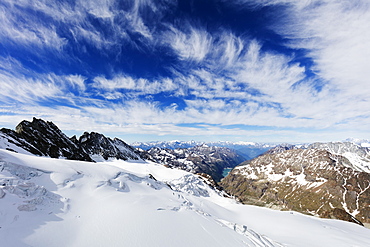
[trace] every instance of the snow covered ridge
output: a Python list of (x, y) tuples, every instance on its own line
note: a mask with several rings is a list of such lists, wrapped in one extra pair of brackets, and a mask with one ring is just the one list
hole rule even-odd
[(365, 172), (370, 173), (370, 148), (365, 146), (361, 146), (353, 142), (331, 142), (321, 143), (317, 142), (310, 144), (302, 145), (282, 144), (278, 145), (271, 149), (266, 152), (268, 154), (272, 154), (279, 153), (283, 152), (287, 150), (300, 149), (314, 149), (325, 150), (333, 154), (340, 155), (347, 158), (349, 162), (345, 163), (346, 166), (360, 172)]
[(251, 161), (246, 162), (237, 167), (220, 183), (228, 193), (238, 197), (242, 202), (281, 209), (292, 210), (328, 218), (336, 218), (357, 223), (361, 222), (370, 223), (370, 212), (369, 208), (370, 194), (370, 173), (359, 171), (346, 157), (332, 153), (326, 150), (313, 148), (301, 149), (291, 147), (287, 151), (280, 148), (271, 151)]
[(343, 141), (344, 142), (350, 142), (358, 145), (362, 147), (366, 147), (369, 148), (370, 146), (370, 140), (365, 139), (349, 138)]
[(35, 156), (22, 154), (0, 149), (0, 233), (1, 245), (21, 247), (30, 246), (40, 247), (47, 246), (129, 246), (133, 247), (150, 246), (166, 247), (177, 246), (342, 246), (370, 246), (370, 230), (348, 222), (316, 218), (293, 212), (281, 212), (253, 206), (242, 205), (231, 199), (223, 197), (207, 185), (197, 176), (182, 170), (172, 169), (154, 163), (117, 160), (95, 163)]
[(361, 146), (355, 143), (351, 142), (329, 142), (327, 143), (314, 143), (308, 146), (308, 148), (326, 150), (334, 154), (341, 155), (347, 158), (350, 162), (352, 166), (349, 166), (355, 170), (370, 173), (370, 149), (365, 146)]

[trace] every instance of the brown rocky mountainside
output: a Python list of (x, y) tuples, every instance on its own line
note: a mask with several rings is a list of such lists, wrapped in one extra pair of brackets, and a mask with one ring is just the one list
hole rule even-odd
[(270, 154), (266, 154), (256, 158), (251, 161), (245, 162), (233, 169), (228, 176), (221, 181), (221, 185), (228, 193), (237, 197), (244, 203), (270, 207), (285, 210), (291, 210), (327, 218), (336, 218), (359, 223), (356, 219), (366, 223), (370, 223), (370, 173), (353, 170), (349, 161), (342, 156), (333, 154), (325, 150), (311, 149), (292, 149)]

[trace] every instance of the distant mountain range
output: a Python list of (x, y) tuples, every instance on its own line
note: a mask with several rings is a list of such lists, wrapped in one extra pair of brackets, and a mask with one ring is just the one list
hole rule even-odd
[[(137, 162), (153, 162), (171, 168), (184, 170), (201, 175), (208, 184), (216, 188), (220, 185), (227, 193), (238, 198), (243, 203), (252, 204), (286, 210), (293, 210), (322, 217), (342, 219), (360, 224), (370, 222), (370, 143), (365, 140), (349, 139), (345, 142), (332, 142), (295, 145), (289, 144), (263, 144), (248, 142), (187, 142), (177, 141), (163, 142), (133, 143), (132, 146), (117, 138), (112, 139), (95, 132), (86, 132), (80, 137), (67, 137), (54, 123), (34, 118), (31, 122), (23, 121), (16, 126), (15, 130), (4, 128), (0, 130), (0, 148), (19, 153), (55, 158), (95, 162), (110, 160), (129, 160)], [(235, 168), (224, 179), (222, 173), (227, 168)]]
[(229, 148), (216, 146), (209, 146), (205, 144), (187, 148), (178, 148), (174, 149), (153, 147), (145, 152), (148, 154), (147, 159), (167, 166), (173, 168), (179, 168), (194, 173), (204, 173), (210, 175), (214, 180), (219, 181), (223, 178), (223, 171), (227, 168), (233, 168), (237, 165), (246, 160), (243, 156), (239, 155), (235, 150)]
[(154, 147), (158, 148), (167, 149), (190, 148), (197, 146), (206, 145), (210, 147), (214, 146), (218, 147), (222, 147), (229, 148), (235, 150), (238, 154), (242, 156), (247, 160), (254, 158), (272, 148), (276, 146), (276, 144), (261, 143), (247, 142), (230, 142), (226, 141), (212, 142), (186, 141), (181, 141), (176, 140), (172, 141), (164, 141), (142, 142), (135, 142), (130, 145), (144, 150), (148, 150)]

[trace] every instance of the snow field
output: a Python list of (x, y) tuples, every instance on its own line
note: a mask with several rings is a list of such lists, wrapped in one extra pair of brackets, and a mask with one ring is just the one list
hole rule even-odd
[(234, 200), (222, 197), (191, 173), (148, 162), (131, 162), (116, 160), (94, 163), (46, 158), (14, 153), (6, 150), (0, 150), (0, 188), (4, 195), (0, 200), (0, 236), (2, 245), (19, 247), (28, 246), (156, 246), (164, 247), (169, 246), (370, 246), (370, 230), (355, 224), (341, 221), (320, 219), (293, 212), (282, 212), (269, 209), (238, 204)]

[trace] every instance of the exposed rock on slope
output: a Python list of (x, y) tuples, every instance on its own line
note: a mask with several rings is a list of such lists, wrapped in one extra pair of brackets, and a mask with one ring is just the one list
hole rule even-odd
[(133, 160), (137, 160), (141, 159), (140, 154), (136, 151), (130, 146), (123, 141), (117, 138), (112, 139), (104, 136), (104, 135), (94, 132), (89, 133), (85, 132), (79, 139), (78, 144), (89, 154), (90, 154), (93, 159), (97, 159), (100, 157), (106, 160), (109, 158), (115, 158), (123, 160), (127, 160), (129, 159)]
[(15, 131), (7, 129), (2, 129), (3, 137), (13, 144), (33, 154), (55, 158), (63, 157), (69, 159), (87, 161), (92, 161), (88, 154), (80, 147), (68, 138), (56, 125), (51, 122), (46, 122), (40, 119), (34, 118), (32, 122), (30, 122), (25, 120), (17, 125)]
[(333, 217), (340, 214), (334, 212), (335, 208), (344, 210), (351, 215), (363, 222), (370, 223), (370, 174), (352, 169), (351, 164), (345, 157), (333, 154), (325, 150), (309, 149), (294, 149), (276, 153), (262, 155), (251, 161), (246, 162), (235, 168), (227, 177), (222, 180), (221, 184), (227, 192), (237, 197), (244, 203), (254, 204), (264, 206), (275, 207), (288, 210), (293, 210), (323, 217)]
[(101, 134), (93, 132), (91, 133), (85, 132), (78, 140), (75, 136), (69, 139), (53, 122), (46, 122), (41, 119), (33, 118), (33, 122), (23, 121), (17, 125), (15, 131), (4, 128), (0, 130), (0, 148), (4, 148), (16, 152), (29, 153), (41, 156), (48, 156), (54, 158), (64, 158), (73, 160), (92, 161), (102, 159), (115, 158), (125, 160), (141, 160), (140, 153), (120, 139), (116, 138), (112, 139), (108, 138)]
[(152, 157), (148, 158), (154, 161), (171, 167), (175, 167), (194, 173), (205, 173), (211, 175), (214, 180), (219, 181), (223, 177), (222, 174), (223, 170), (228, 167), (234, 167), (244, 161), (245, 159), (234, 151), (228, 148), (203, 145), (191, 148), (183, 149), (177, 149), (173, 150), (171, 149), (151, 148), (147, 153)]
[(27, 142), (26, 140), (22, 138), (14, 131), (9, 129), (3, 128), (0, 131), (0, 148), (15, 152), (17, 152), (25, 154), (35, 154), (41, 156), (43, 155), (43, 153), (35, 147)]

